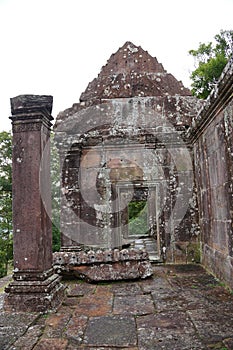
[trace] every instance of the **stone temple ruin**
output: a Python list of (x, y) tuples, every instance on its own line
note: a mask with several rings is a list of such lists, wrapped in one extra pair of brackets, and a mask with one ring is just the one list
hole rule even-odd
[(51, 124), (52, 96), (23, 95), (11, 99), (13, 135), (13, 165), (14, 279), (7, 289), (5, 307), (18, 310), (37, 310), (42, 311), (55, 306), (60, 302), (64, 291), (59, 276), (63, 274), (73, 275), (93, 281), (144, 278), (151, 275), (151, 262), (183, 263), (200, 262), (233, 289), (232, 183), (233, 173), (233, 107), (232, 94), (233, 71), (232, 59), (227, 65), (216, 88), (205, 103), (192, 96), (189, 90), (168, 73), (158, 61), (141, 48), (127, 41), (109, 60), (96, 79), (91, 82), (80, 98), (80, 102), (58, 115), (54, 128), (56, 142), (60, 156), (61, 178), (61, 251), (52, 255), (51, 234), (51, 209), (49, 167), (49, 137)]

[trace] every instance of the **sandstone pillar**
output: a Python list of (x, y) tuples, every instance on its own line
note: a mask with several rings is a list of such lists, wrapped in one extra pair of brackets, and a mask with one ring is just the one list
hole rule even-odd
[(49, 143), (51, 122), (53, 118), (51, 117), (52, 105), (52, 96), (22, 95), (11, 99), (11, 103), (13, 138), (13, 216), (14, 268), (13, 281), (6, 289), (5, 308), (18, 311), (44, 311), (56, 307), (60, 302), (62, 298), (64, 289), (60, 282), (60, 277), (52, 270), (52, 236), (51, 213), (50, 174), (50, 150)]

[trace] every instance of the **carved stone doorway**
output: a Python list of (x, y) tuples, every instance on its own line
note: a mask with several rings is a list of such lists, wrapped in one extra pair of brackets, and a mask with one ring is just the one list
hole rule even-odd
[(138, 248), (146, 248), (149, 252), (151, 256), (151, 260), (160, 260), (160, 253), (161, 249), (160, 244), (159, 216), (160, 212), (159, 210), (160, 206), (159, 201), (159, 184), (143, 182), (137, 183), (139, 182), (125, 182), (116, 186), (117, 191), (119, 208), (118, 213), (118, 221), (119, 235), (123, 243), (131, 245)]

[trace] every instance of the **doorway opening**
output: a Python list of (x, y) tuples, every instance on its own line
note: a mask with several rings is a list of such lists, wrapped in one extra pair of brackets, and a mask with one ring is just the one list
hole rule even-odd
[(124, 242), (129, 242), (134, 248), (145, 248), (148, 252), (152, 260), (156, 261), (160, 260), (160, 242), (159, 221), (158, 188), (158, 184), (149, 184), (142, 182), (144, 183), (138, 184), (127, 183), (121, 184), (118, 188), (118, 197), (121, 208), (124, 207), (123, 211), (119, 212), (119, 216), (118, 220), (119, 226), (119, 232)]
[(137, 237), (143, 236), (147, 236), (149, 232), (148, 225), (148, 210), (147, 201), (145, 200), (139, 200), (137, 201), (133, 200), (129, 202), (128, 207), (128, 236), (130, 237), (139, 236)]

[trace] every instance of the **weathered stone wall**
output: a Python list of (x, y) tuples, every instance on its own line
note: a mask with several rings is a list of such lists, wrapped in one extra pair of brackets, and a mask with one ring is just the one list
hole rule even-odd
[(168, 73), (157, 60), (141, 48), (127, 41), (109, 60), (98, 75), (81, 95), (80, 101), (58, 115), (55, 127), (57, 144), (61, 155), (62, 179), (62, 189), (61, 224), (63, 249), (78, 249), (79, 243), (93, 247), (119, 248), (132, 237), (129, 220), (129, 202), (143, 198), (147, 201), (148, 215), (147, 230), (157, 243), (158, 257), (162, 249), (166, 251), (167, 261), (172, 262), (198, 261), (199, 257), (199, 236), (196, 195), (193, 184), (193, 167), (192, 148), (185, 135), (201, 104), (175, 77)]
[(202, 263), (219, 278), (224, 281), (232, 288), (233, 288), (233, 213), (233, 116), (233, 100), (232, 96), (233, 88), (233, 60), (231, 60), (223, 73), (218, 85), (211, 95), (205, 107), (201, 110), (194, 123), (191, 135), (194, 145), (194, 153), (195, 173), (198, 197), (201, 234), (202, 248)]
[(56, 140), (61, 153), (62, 175), (62, 208), (61, 217), (62, 243), (63, 247), (76, 246), (80, 243), (92, 247), (103, 247), (110, 248), (121, 247), (128, 238), (127, 203), (135, 198), (140, 190), (147, 192), (146, 197), (148, 208), (148, 219), (150, 234), (158, 241), (158, 256), (162, 247), (166, 247), (168, 262), (183, 262), (196, 260), (199, 241), (195, 195), (193, 191), (193, 171), (192, 152), (184, 136), (186, 126), (190, 121), (190, 114), (194, 112), (193, 108), (195, 101), (192, 97), (183, 98), (178, 117), (176, 117), (177, 110), (172, 113), (174, 106), (172, 102), (160, 109), (161, 98), (142, 98), (114, 99), (96, 106), (92, 106), (74, 114), (59, 124), (56, 130)]

